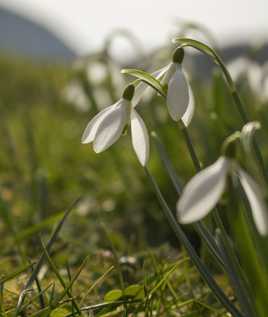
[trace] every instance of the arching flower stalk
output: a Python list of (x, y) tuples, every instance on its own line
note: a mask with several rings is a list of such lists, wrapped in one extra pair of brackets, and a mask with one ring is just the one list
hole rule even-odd
[(103, 152), (116, 142), (122, 134), (126, 126), (129, 124), (131, 128), (131, 133), (132, 145), (140, 163), (144, 166), (147, 164), (149, 157), (149, 137), (147, 129), (143, 120), (134, 108), (132, 101), (135, 91), (134, 85), (129, 85), (124, 91), (121, 99), (114, 104), (107, 107), (90, 120), (82, 136), (81, 142), (84, 144), (93, 143), (93, 150), (97, 153)]
[(268, 213), (261, 187), (256, 182), (247, 172), (240, 167), (234, 156), (235, 142), (241, 137), (239, 132), (233, 135), (226, 140), (223, 154), (217, 161), (194, 176), (185, 187), (177, 204), (177, 213), (178, 221), (183, 224), (187, 224), (201, 220), (214, 208), (220, 199), (226, 187), (228, 177), (232, 175), (238, 176), (238, 178), (245, 193), (251, 208), (254, 222), (259, 233), (264, 236), (268, 234)]

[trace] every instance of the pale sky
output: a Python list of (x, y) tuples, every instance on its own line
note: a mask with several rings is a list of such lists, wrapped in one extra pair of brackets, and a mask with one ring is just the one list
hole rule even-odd
[(101, 46), (106, 35), (110, 33), (112, 29), (125, 27), (134, 32), (148, 48), (163, 42), (172, 29), (173, 22), (177, 18), (195, 21), (202, 23), (212, 30), (220, 43), (225, 41), (250, 40), (268, 38), (268, 0), (153, 0), (37, 0), (0, 0), (0, 4), (14, 9), (46, 25), (61, 37), (79, 53), (85, 53)]

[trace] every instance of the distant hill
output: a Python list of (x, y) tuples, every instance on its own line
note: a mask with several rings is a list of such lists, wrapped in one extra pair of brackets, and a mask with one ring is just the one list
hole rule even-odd
[(0, 52), (9, 53), (33, 58), (39, 60), (66, 62), (74, 59), (76, 56), (75, 52), (64, 43), (61, 39), (44, 27), (20, 15), (0, 7)]

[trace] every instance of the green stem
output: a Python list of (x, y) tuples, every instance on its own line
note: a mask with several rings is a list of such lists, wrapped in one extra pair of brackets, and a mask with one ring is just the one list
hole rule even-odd
[(214, 219), (218, 228), (220, 229), (220, 234), (219, 236), (220, 240), (219, 242), (222, 246), (222, 251), (226, 264), (227, 272), (231, 283), (235, 292), (237, 299), (240, 304), (241, 309), (245, 315), (245, 316), (250, 317), (255, 316), (251, 303), (249, 299), (250, 297), (247, 291), (247, 287), (241, 271), (240, 264), (234, 251), (223, 223), (217, 208), (214, 213)]
[(170, 225), (179, 241), (181, 242), (189, 254), (193, 262), (203, 278), (221, 303), (233, 316), (237, 317), (241, 317), (243, 316), (239, 310), (232, 304), (221, 289), (217, 284), (212, 276), (205, 266), (201, 261), (195, 250), (189, 241), (180, 225), (177, 223), (173, 215), (158, 186), (156, 181), (150, 173), (146, 167), (145, 172), (153, 187), (159, 201), (161, 205), (163, 211)]
[[(224, 264), (223, 268), (228, 275), (232, 284), (236, 294), (241, 307), (244, 312), (248, 312), (252, 311), (250, 303), (248, 301), (246, 291), (245, 282), (244, 282), (236, 255), (232, 250), (232, 246), (231, 246), (225, 229), (221, 219), (219, 215), (218, 207), (216, 207), (213, 214), (213, 218), (220, 229), (223, 235), (222, 236), (224, 254), (218, 254), (218, 247), (211, 244), (211, 250), (215, 251), (215, 255), (216, 259), (220, 259)], [(199, 161), (192, 142), (189, 134), (187, 128), (181, 120), (181, 129), (189, 152), (197, 172), (201, 171), (201, 165)], [(203, 228), (197, 225), (197, 230), (202, 230)], [(203, 231), (202, 236), (206, 236)], [(221, 256), (225, 254), (227, 256)]]
[[(152, 132), (152, 136), (155, 142), (156, 147), (163, 165), (166, 170), (169, 177), (179, 197), (181, 195), (182, 189), (181, 183), (176, 173), (175, 169), (170, 160), (167, 153), (165, 148), (156, 132)], [(210, 232), (202, 222), (198, 222), (194, 224), (194, 228), (201, 238), (203, 239), (212, 255), (214, 256), (218, 263), (221, 268), (226, 272), (225, 264), (221, 256), (217, 245), (214, 240), (214, 238)], [(187, 143), (192, 144), (186, 129), (185, 133), (189, 142)], [(192, 145), (193, 154), (196, 158), (196, 154)]]
[(193, 162), (195, 168), (197, 172), (201, 170), (201, 164), (194, 149), (194, 147), (189, 134), (187, 128), (181, 119), (180, 124), (181, 130), (186, 144), (190, 155)]

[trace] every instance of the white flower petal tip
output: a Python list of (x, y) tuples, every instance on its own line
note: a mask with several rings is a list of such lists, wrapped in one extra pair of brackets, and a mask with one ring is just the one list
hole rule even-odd
[(238, 173), (239, 173), (239, 178), (248, 200), (251, 207), (253, 218), (257, 229), (260, 234), (260, 235), (264, 236), (268, 234), (268, 211), (263, 197), (261, 188), (260, 187), (251, 176), (241, 169), (240, 169)]
[(195, 101), (194, 97), (193, 92), (190, 85), (188, 86), (189, 92), (189, 103), (186, 111), (182, 117), (182, 120), (185, 126), (187, 127), (189, 126), (194, 114), (195, 106)]
[(168, 84), (167, 99), (167, 105), (169, 113), (171, 117), (174, 121), (179, 121), (183, 116), (185, 114), (189, 104), (189, 90), (187, 81), (185, 76), (180, 66), (177, 66), (177, 69), (171, 78)]
[(98, 128), (103, 119), (105, 118), (109, 111), (111, 111), (111, 110), (114, 105), (113, 105), (106, 108), (101, 111), (90, 120), (84, 131), (81, 139), (81, 143), (84, 144), (91, 143), (94, 139)]
[(131, 112), (131, 130), (132, 144), (139, 161), (140, 162), (142, 166), (146, 166), (147, 163), (149, 159), (149, 137), (147, 129), (144, 122), (138, 113), (133, 109)]
[(132, 100), (132, 107), (136, 107), (137, 105), (138, 104), (145, 93), (145, 92), (148, 88), (148, 85), (146, 83), (142, 82), (140, 83), (139, 83), (135, 89), (135, 93)]
[(161, 80), (161, 84), (163, 85), (167, 85), (171, 79), (174, 75), (178, 67), (179, 66), (174, 63), (172, 62), (173, 63), (169, 63), (165, 68), (164, 72), (160, 74), (162, 75), (157, 77), (155, 78), (159, 79), (162, 76)]
[(128, 120), (129, 108), (129, 102), (123, 100), (113, 108), (102, 120), (99, 124), (96, 132), (93, 144), (93, 149), (97, 154), (107, 149), (119, 139)]
[(187, 224), (198, 221), (205, 217), (215, 206), (219, 200), (224, 190), (226, 182), (226, 177), (229, 169), (230, 161), (224, 157), (220, 157), (215, 163), (201, 171), (191, 179), (184, 189), (182, 195), (177, 204), (177, 217), (179, 222), (183, 224)]

